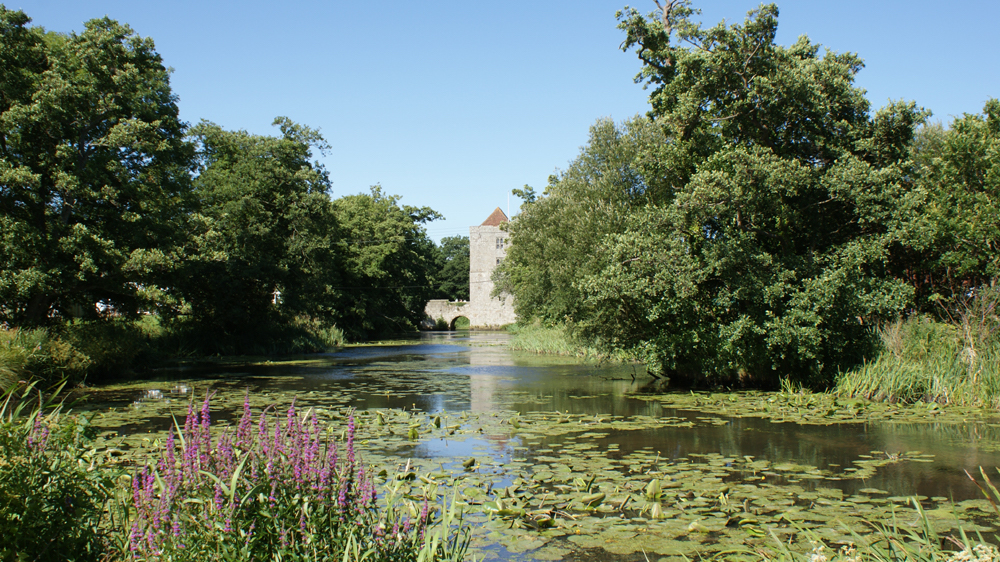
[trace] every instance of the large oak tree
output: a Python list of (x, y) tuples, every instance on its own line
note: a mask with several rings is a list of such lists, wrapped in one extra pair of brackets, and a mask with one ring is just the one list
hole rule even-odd
[(0, 320), (16, 325), (42, 325), (54, 316), (93, 315), (98, 302), (127, 315), (153, 305), (148, 296), (171, 266), (178, 221), (184, 216), (190, 175), (191, 151), (169, 82), (169, 74), (150, 39), (139, 37), (128, 27), (107, 18), (89, 21), (81, 34), (54, 34), (30, 26), (26, 14), (0, 7), (0, 300)]

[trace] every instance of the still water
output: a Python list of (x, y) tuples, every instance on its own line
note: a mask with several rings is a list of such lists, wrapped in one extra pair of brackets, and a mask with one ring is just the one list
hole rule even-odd
[[(601, 474), (609, 495), (641, 486), (646, 482), (612, 475), (609, 468), (648, 479), (656, 476), (684, 491), (662, 500), (664, 510), (677, 505), (676, 520), (720, 522), (717, 530), (732, 526), (736, 512), (766, 516), (769, 503), (808, 509), (817, 497), (835, 497), (838, 507), (886, 505), (886, 497), (918, 496), (938, 508), (983, 496), (965, 472), (1000, 466), (1000, 431), (996, 420), (981, 417), (971, 420), (814, 424), (772, 421), (766, 417), (747, 417), (673, 407), (642, 369), (627, 365), (604, 365), (509, 351), (503, 333), (456, 332), (421, 334), (405, 342), (350, 348), (296, 363), (174, 369), (141, 387), (95, 389), (92, 407), (129, 411), (132, 418), (115, 429), (123, 434), (163, 431), (171, 422), (165, 411), (178, 416), (192, 397), (210, 387), (214, 392), (263, 396), (291, 394), (304, 404), (355, 410), (391, 409), (451, 417), (474, 415), (499, 423), (479, 425), (479, 434), (461, 439), (444, 435), (383, 447), (382, 455), (435, 462), (444, 469), (465, 457), (484, 456), (491, 469), (482, 473), (487, 492), (518, 483), (565, 493), (571, 479), (558, 480), (559, 471), (583, 476)], [(488, 558), (526, 559), (562, 557), (601, 560), (619, 550), (558, 535), (548, 539), (547, 552), (508, 527), (477, 543)], [(644, 560), (647, 552), (691, 554), (673, 550), (693, 540), (673, 532), (669, 544), (648, 546), (641, 556), (622, 549), (623, 559)], [(649, 526), (645, 510), (627, 511), (623, 505), (614, 516)], [(722, 499), (699, 510), (685, 510), (685, 501), (702, 497)], [(795, 497), (757, 501), (762, 509), (751, 509), (762, 493)], [(516, 418), (525, 420), (524, 431), (514, 431), (504, 423)], [(718, 542), (718, 532), (696, 540), (701, 547)], [(827, 521), (831, 515), (812, 515), (802, 521)], [(740, 493), (746, 493), (741, 508), (730, 508)]]

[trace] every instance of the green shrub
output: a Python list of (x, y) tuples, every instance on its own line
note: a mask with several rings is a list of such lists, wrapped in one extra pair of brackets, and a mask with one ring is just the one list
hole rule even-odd
[(23, 560), (52, 561), (77, 560), (98, 560), (104, 558), (105, 544), (101, 530), (104, 508), (113, 484), (113, 472), (102, 466), (95, 450), (88, 448), (89, 426), (85, 418), (64, 414), (57, 408), (46, 413), (36, 406), (28, 415), (22, 415), (26, 403), (16, 400), (18, 394), (23, 398), (32, 393), (30, 384), (24, 393), (8, 392), (0, 412), (0, 538), (0, 561)]
[(163, 323), (163, 331), (156, 343), (157, 349), (162, 353), (175, 356), (204, 355), (281, 355), (322, 352), (343, 345), (346, 340), (343, 330), (331, 322), (308, 316), (283, 317), (275, 315), (256, 325), (236, 333), (226, 333), (217, 326), (192, 317), (179, 317)]
[(150, 334), (145, 331), (152, 326), (125, 319), (116, 318), (89, 321), (75, 320), (67, 323), (59, 328), (60, 338), (66, 341), (70, 346), (89, 359), (85, 374), (101, 376), (114, 376), (131, 371), (144, 362), (148, 362), (155, 356)]
[(66, 379), (71, 380), (81, 380), (91, 365), (90, 359), (65, 340), (58, 337), (52, 337), (46, 329), (23, 330), (0, 328), (0, 391), (7, 391), (12, 389), (22, 380), (32, 379), (50, 383)]
[(0, 391), (6, 391), (14, 388), (20, 379), (27, 376), (26, 367), (40, 351), (41, 342), (45, 336), (44, 330), (23, 331), (15, 329), (0, 328)]

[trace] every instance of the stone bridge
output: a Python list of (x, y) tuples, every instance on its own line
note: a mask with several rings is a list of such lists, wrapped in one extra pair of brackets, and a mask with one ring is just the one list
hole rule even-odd
[(481, 329), (496, 329), (517, 321), (507, 296), (507, 303), (502, 302), (501, 299), (490, 299), (484, 306), (468, 301), (451, 301), (444, 299), (437, 299), (428, 301), (425, 311), (429, 321), (425, 321), (425, 328), (432, 329), (438, 320), (443, 320), (447, 325), (449, 330), (455, 330), (455, 322), (460, 316), (469, 319), (470, 328)]

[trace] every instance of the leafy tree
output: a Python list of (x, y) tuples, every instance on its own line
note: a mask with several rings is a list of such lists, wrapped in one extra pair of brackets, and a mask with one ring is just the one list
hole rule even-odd
[(470, 300), (470, 242), (467, 236), (442, 237), (441, 244), (437, 249), (437, 270), (434, 276), (434, 281), (437, 298), (445, 298), (451, 300)]
[(536, 198), (533, 189), (516, 190), (515, 194), (524, 199), (519, 217), (508, 225), (513, 242), (497, 274), (497, 289), (516, 295), (515, 306), (520, 318), (538, 317), (548, 322), (580, 319), (585, 313), (577, 281), (604, 268), (607, 264), (606, 255), (594, 251), (606, 235), (623, 231), (630, 215), (643, 206), (664, 199), (666, 186), (656, 172), (658, 168), (656, 160), (645, 159), (645, 153), (665, 141), (661, 128), (645, 117), (635, 117), (618, 126), (610, 119), (602, 119), (590, 128), (589, 142), (565, 171), (550, 177), (543, 196)]
[(311, 161), (313, 149), (325, 150), (327, 145), (318, 132), (280, 117), (273, 123), (281, 129), (281, 137), (253, 135), (243, 131), (227, 131), (212, 123), (204, 121), (190, 131), (198, 146), (199, 172), (193, 184), (202, 208), (190, 219), (194, 233), (190, 255), (175, 283), (195, 324), (212, 330), (215, 346), (229, 352), (267, 351), (274, 332), (301, 314), (332, 323), (336, 312), (338, 268), (333, 244), (336, 239), (336, 223), (329, 195), (330, 183), (323, 165)]
[(973, 288), (982, 286), (1000, 277), (1000, 101), (993, 99), (986, 103), (982, 115), (965, 115), (955, 119), (948, 130), (938, 124), (921, 127), (912, 147), (916, 185), (899, 200), (898, 226), (900, 242), (892, 248), (891, 260), (895, 274), (907, 281), (917, 289), (917, 305), (926, 310), (937, 309), (933, 301), (963, 299)]
[[(745, 23), (704, 29), (689, 20), (693, 11), (684, 0), (669, 3), (665, 12), (644, 16), (632, 9), (618, 14), (626, 49), (635, 49), (644, 66), (638, 79), (652, 89), (650, 120), (663, 131), (657, 141), (644, 143), (631, 159), (645, 198), (629, 212), (618, 215), (597, 203), (611, 201), (602, 194), (580, 209), (593, 208), (608, 226), (589, 241), (597, 270), (587, 271), (576, 266), (584, 252), (544, 253), (548, 261), (525, 260), (524, 272), (511, 274), (516, 301), (551, 316), (547, 302), (553, 294), (578, 292), (581, 303), (560, 308), (577, 333), (607, 350), (631, 353), (676, 380), (772, 384), (782, 377), (824, 384), (841, 366), (858, 360), (866, 350), (870, 322), (899, 313), (911, 299), (912, 288), (889, 275), (886, 261), (896, 236), (892, 227), (895, 202), (913, 187), (909, 148), (914, 128), (925, 116), (913, 104), (895, 103), (871, 116), (863, 92), (852, 83), (863, 62), (853, 54), (820, 53), (805, 36), (787, 48), (774, 43), (778, 9), (769, 5), (750, 12)], [(569, 271), (561, 279), (542, 273), (553, 284), (533, 294), (524, 280), (533, 265), (541, 271)], [(516, 227), (511, 255), (534, 236), (527, 222)], [(554, 193), (531, 205), (540, 209)]]
[(342, 279), (344, 298), (338, 310), (338, 325), (352, 337), (361, 339), (414, 330), (423, 318), (426, 303), (433, 294), (433, 281), (436, 264), (434, 245), (422, 225), (441, 216), (430, 208), (399, 205), (399, 196), (386, 195), (380, 186), (372, 186), (370, 193), (345, 196), (334, 201), (334, 210), (340, 233), (338, 251), (343, 261)]
[(95, 314), (95, 303), (103, 303), (126, 315), (154, 305), (147, 289), (155, 288), (171, 265), (177, 224), (186, 209), (191, 153), (169, 84), (169, 75), (150, 39), (136, 36), (130, 28), (107, 18), (89, 21), (81, 34), (46, 34), (39, 28), (28, 26), (30, 20), (24, 13), (0, 7), (0, 302), (0, 321), (26, 326), (46, 324), (53, 315)]

